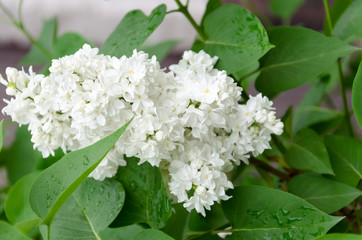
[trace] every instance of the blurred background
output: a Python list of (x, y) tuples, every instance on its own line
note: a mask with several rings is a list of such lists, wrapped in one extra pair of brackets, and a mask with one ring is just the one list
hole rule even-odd
[[(147, 15), (157, 6), (162, 3), (166, 4), (168, 11), (176, 9), (178, 5), (172, 0), (136, 0), (132, 1), (118, 0), (24, 0), (21, 10), (21, 14), (25, 27), (33, 38), (37, 39), (41, 31), (44, 22), (54, 17), (58, 18), (58, 35), (69, 31), (79, 33), (92, 42), (97, 46), (101, 45), (127, 12), (134, 9), (140, 9)], [(282, 1), (260, 0), (223, 0), (222, 3), (232, 3), (242, 5), (257, 15), (266, 27), (285, 24), (298, 25), (318, 30), (323, 30), (324, 11), (322, 0), (286, 0)], [(165, 67), (178, 61), (183, 51), (190, 48), (195, 38), (196, 33), (186, 18), (180, 13), (167, 14), (164, 21), (148, 40), (146, 44), (155, 44), (167, 40), (178, 40), (179, 42), (161, 64)], [(10, 22), (4, 12), (0, 10), (0, 74), (4, 75), (7, 66), (22, 68), (18, 63), (21, 58), (25, 56), (30, 48), (31, 44), (24, 34)], [(296, 105), (308, 87), (303, 86), (282, 94), (275, 100), (278, 116), (282, 115), (291, 103)], [(206, 8), (207, 0), (191, 0), (189, 9), (196, 22), (200, 21)], [(7, 8), (14, 16), (18, 16), (18, 10), (19, 0), (0, 0), (1, 4)], [(279, 10), (275, 2), (281, 2), (288, 5), (288, 2), (299, 2), (286, 12)], [(0, 86), (0, 99), (7, 98), (4, 86)], [(4, 107), (4, 101), (0, 100), (0, 109)], [(250, 94), (256, 91), (251, 87)], [(5, 117), (0, 113), (0, 118)]]

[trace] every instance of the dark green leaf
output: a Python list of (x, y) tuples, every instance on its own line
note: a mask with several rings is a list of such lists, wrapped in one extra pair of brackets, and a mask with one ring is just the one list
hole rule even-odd
[(71, 196), (67, 200), (53, 219), (50, 229), (50, 239), (56, 240), (73, 238), (74, 239), (80, 238), (85, 239), (100, 239), (100, 234), (116, 217), (120, 211), (123, 205), (125, 197), (125, 192), (121, 183), (113, 179), (107, 179), (101, 182), (90, 178), (87, 178)]
[(21, 178), (26, 175), (34, 171), (37, 162), (41, 157), (41, 153), (33, 149), (33, 145), (31, 141), (31, 135), (27, 129), (27, 126), (23, 126), (18, 128), (15, 135), (15, 139), (10, 148), (4, 150), (1, 157), (4, 159), (6, 166), (9, 179), (11, 183), (14, 183)]
[(130, 122), (129, 122), (110, 135), (87, 147), (70, 153), (66, 155), (60, 160), (42, 172), (32, 186), (30, 194), (30, 203), (34, 212), (38, 214), (43, 219), (41, 224), (49, 225), (56, 214), (64, 203), (76, 189), (96, 167), (118, 140)]
[(101, 239), (107, 240), (111, 240), (115, 239), (120, 240), (128, 240), (130, 239), (144, 229), (140, 226), (135, 224), (136, 225), (132, 225), (119, 228), (106, 228), (101, 234)]
[(151, 166), (148, 162), (138, 165), (138, 158), (126, 158), (127, 166), (119, 168), (116, 177), (123, 185), (126, 191), (126, 200), (125, 205), (113, 225), (118, 226), (123, 226), (138, 223), (148, 223), (153, 228), (161, 228), (165, 226), (172, 213), (172, 208), (159, 168)]
[[(233, 76), (236, 81), (239, 82), (240, 86), (244, 89), (247, 90), (252, 81), (256, 79), (259, 74), (259, 72), (256, 72), (260, 65), (258, 61), (257, 60), (254, 64), (242, 69), (241, 71), (236, 72)], [(254, 74), (251, 74), (252, 73)]]
[(324, 137), (324, 141), (326, 146), (329, 154), (331, 163), (335, 173), (335, 178), (339, 181), (350, 185), (355, 187), (358, 183), (362, 176), (362, 142), (356, 139), (348, 137), (333, 135)]
[(204, 24), (205, 18), (211, 13), (223, 5), (221, 1), (222, 0), (209, 0), (207, 5), (206, 8), (206, 9), (201, 22), (201, 26), (205, 25)]
[(293, 139), (291, 146), (288, 150), (286, 154), (286, 160), (289, 165), (294, 168), (304, 170), (310, 170), (319, 173), (334, 174), (329, 158), (328, 153), (320, 136), (312, 130), (307, 128), (299, 131)]
[(322, 123), (340, 118), (344, 115), (340, 112), (335, 110), (327, 109), (322, 107), (311, 105), (307, 106), (302, 106), (300, 107), (296, 110), (297, 116), (293, 117), (293, 122), (292, 133), (294, 134), (299, 130), (306, 127), (313, 125), (313, 124)]
[(172, 240), (174, 239), (161, 231), (156, 229), (144, 229), (134, 236), (131, 240)]
[(100, 50), (101, 53), (113, 56), (120, 57), (124, 55), (129, 56), (131, 55), (133, 50), (140, 47), (143, 43), (152, 33), (160, 24), (163, 20), (165, 16), (166, 12), (166, 6), (163, 4), (153, 10), (149, 17), (139, 10), (135, 10), (128, 13), (122, 20), (116, 28), (112, 33), (107, 39), (103, 45)]
[(319, 175), (309, 174), (304, 174), (296, 176), (289, 181), (287, 186), (289, 191), (290, 192), (304, 199), (319, 209), (329, 214), (334, 212), (346, 206), (359, 196), (362, 194), (361, 191), (348, 185), (338, 182), (334, 180), (325, 178)]
[(154, 55), (156, 56), (157, 60), (157, 61), (161, 62), (169, 53), (179, 42), (180, 41), (172, 40), (168, 40), (170, 41), (165, 41), (160, 43), (156, 45), (148, 46), (143, 46), (138, 50), (141, 50), (149, 54), (150, 57)]
[(5, 203), (5, 211), (7, 218), (11, 224), (15, 225), (19, 229), (24, 232), (26, 232), (39, 223), (40, 219), (33, 211), (31, 208), (29, 201), (30, 190), (32, 185), (35, 180), (39, 175), (39, 172), (34, 172), (25, 176), (18, 181), (15, 184), (10, 191)]
[(303, 0), (271, 0), (270, 3), (270, 8), (273, 14), (284, 19), (290, 19), (292, 16), (302, 4), (305, 1)]
[(315, 240), (362, 240), (362, 235), (352, 234), (347, 234), (337, 233), (335, 234), (328, 234), (324, 236), (313, 239)]
[(362, 37), (362, 27), (361, 29), (362, 21), (362, 1), (360, 0), (354, 0), (349, 6), (335, 24), (334, 28), (333, 29), (333, 35), (343, 40), (348, 41), (354, 40), (355, 38)]
[[(32, 46), (30, 50), (25, 57), (20, 60), (20, 64), (23, 65), (36, 65), (49, 64), (52, 58), (54, 41), (55, 41), (57, 32), (57, 20), (56, 18), (52, 18), (52, 19), (45, 21), (43, 25), (43, 28), (41, 32), (38, 40), (39, 44), (40, 45), (44, 48), (43, 50), (39, 49), (39, 47), (35, 45)], [(52, 55), (49, 56), (44, 53), (45, 50), (47, 52)]]
[(167, 225), (161, 230), (164, 232), (177, 240), (181, 240), (184, 239), (185, 233), (188, 229), (187, 222), (190, 214), (182, 205), (182, 203), (178, 204), (173, 205), (173, 212), (171, 217), (167, 223)]
[(204, 23), (204, 31), (206, 35), (206, 40), (198, 40), (193, 47), (194, 51), (204, 50), (212, 56), (218, 56), (219, 60), (216, 66), (217, 68), (226, 70), (228, 74), (232, 74), (250, 66), (256, 64), (257, 60), (267, 52), (272, 46), (268, 40), (268, 36), (263, 26), (258, 19), (251, 12), (240, 6), (229, 4), (227, 4), (215, 10), (206, 17)]
[(359, 68), (354, 80), (352, 91), (352, 104), (354, 113), (358, 123), (361, 129), (362, 129), (362, 61), (359, 66)]
[(56, 40), (54, 50), (54, 58), (59, 58), (67, 55), (71, 55), (73, 54), (81, 48), (86, 43), (92, 45), (89, 41), (82, 36), (76, 33), (65, 33), (57, 39)]
[(0, 239), (5, 240), (31, 240), (30, 238), (25, 235), (17, 229), (12, 226), (6, 222), (2, 221), (0, 221)]
[(331, 65), (340, 57), (345, 56), (357, 50), (358, 48), (351, 46), (344, 42), (336, 38), (331, 37), (327, 37), (315, 31), (300, 27), (276, 27), (268, 30), (268, 34), (270, 38), (270, 42), (276, 46), (275, 48), (270, 51), (260, 60), (261, 66), (261, 73), (256, 82), (256, 88), (267, 96), (271, 97), (276, 95), (281, 92), (297, 87), (304, 83), (312, 80), (327, 69)]
[(334, 26), (336, 22), (337, 22), (340, 17), (349, 6), (352, 2), (352, 0), (336, 0), (330, 9), (330, 15), (332, 23), (332, 26)]
[(229, 239), (304, 239), (306, 240), (323, 235), (333, 226), (343, 218), (330, 216), (320, 211), (304, 200), (291, 194), (278, 190), (257, 186), (244, 186), (236, 188), (230, 192), (232, 198), (222, 204), (227, 218), (229, 219), (232, 225), (233, 233)]

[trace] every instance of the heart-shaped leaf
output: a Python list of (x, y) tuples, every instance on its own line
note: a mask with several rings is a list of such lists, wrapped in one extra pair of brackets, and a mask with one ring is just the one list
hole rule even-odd
[(80, 238), (86, 240), (101, 239), (100, 234), (116, 217), (121, 210), (125, 197), (125, 192), (121, 183), (113, 179), (107, 179), (101, 182), (90, 178), (87, 178), (67, 200), (53, 219), (50, 229), (50, 240), (67, 239), (71, 238), (76, 239)]
[(124, 55), (129, 56), (131, 55), (133, 50), (140, 47), (143, 43), (161, 23), (165, 17), (166, 11), (166, 6), (163, 4), (153, 10), (148, 18), (143, 12), (139, 10), (135, 10), (130, 12), (125, 16), (112, 33), (107, 39), (99, 51), (102, 53), (113, 56), (120, 57)]
[(218, 56), (219, 60), (216, 66), (217, 68), (226, 70), (230, 74), (240, 71), (240, 70), (256, 63), (258, 59), (264, 55), (272, 46), (268, 40), (268, 36), (263, 26), (256, 16), (241, 6), (231, 4), (227, 4), (218, 8), (209, 14), (205, 19), (203, 23), (204, 31), (206, 35), (206, 39), (196, 41), (192, 49), (195, 51), (204, 50), (212, 56)]

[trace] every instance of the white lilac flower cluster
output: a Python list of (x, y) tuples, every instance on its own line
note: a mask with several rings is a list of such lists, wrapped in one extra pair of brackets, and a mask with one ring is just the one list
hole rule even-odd
[(247, 162), (250, 154), (257, 156), (270, 146), (271, 134), (282, 134), (283, 123), (275, 115), (275, 110), (268, 98), (258, 95), (249, 99), (246, 104), (239, 104), (242, 89), (225, 72), (213, 68), (218, 57), (211, 57), (203, 51), (196, 53), (187, 50), (179, 64), (170, 66), (170, 72), (166, 73), (160, 66), (155, 57), (149, 59), (147, 53), (134, 51), (131, 57), (119, 58), (98, 54), (98, 49), (85, 45), (73, 55), (53, 60), (49, 76), (34, 74), (30, 67), (29, 74), (12, 68), (6, 68), (7, 81), (1, 78), (1, 82), (7, 86), (7, 94), (16, 97), (9, 100), (3, 111), (19, 124), (28, 124), (34, 146), (46, 157), (60, 147), (64, 152), (83, 148), (105, 137), (122, 126), (134, 116), (134, 119), (121, 138), (90, 176), (98, 180), (114, 176), (118, 167), (125, 165), (124, 156), (137, 156), (141, 163), (148, 162), (152, 165), (160, 167), (168, 184), (169, 191), (177, 202), (182, 202), (189, 211), (193, 209), (202, 214), (216, 202), (230, 198), (224, 191), (234, 187), (225, 174), (242, 161)]

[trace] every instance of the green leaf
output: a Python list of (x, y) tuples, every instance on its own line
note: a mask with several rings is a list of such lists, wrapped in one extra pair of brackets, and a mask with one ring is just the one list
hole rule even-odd
[(211, 13), (223, 5), (221, 1), (222, 0), (209, 0), (204, 13), (203, 17), (201, 21), (201, 26), (205, 25), (204, 24), (205, 18)]
[[(51, 19), (44, 22), (43, 27), (38, 40), (40, 46), (41, 45), (44, 49), (44, 50), (51, 54), (53, 53), (53, 47), (57, 32), (57, 21), (56, 17)], [(19, 63), (22, 65), (36, 65), (49, 64), (52, 58), (52, 56), (48, 56), (41, 50), (35, 45), (33, 45), (30, 50), (25, 57), (21, 59)]]
[(126, 202), (121, 212), (113, 224), (115, 226), (123, 226), (138, 223), (148, 223), (153, 228), (161, 228), (165, 226), (172, 213), (171, 204), (159, 168), (153, 167), (147, 162), (138, 165), (138, 158), (133, 157), (131, 158), (126, 158), (127, 166), (119, 168), (116, 177), (123, 185), (126, 191)]
[(297, 115), (293, 117), (293, 122), (292, 133), (294, 134), (301, 129), (310, 126), (314, 124), (325, 122), (337, 119), (342, 117), (343, 113), (340, 112), (335, 110), (327, 109), (322, 107), (310, 105), (308, 106), (303, 106), (299, 107), (296, 111)]
[(292, 16), (304, 2), (304, 0), (271, 0), (270, 3), (270, 8), (273, 14), (284, 19), (290, 19)]
[(119, 228), (106, 228), (101, 234), (101, 239), (107, 240), (111, 240), (115, 239), (120, 240), (128, 240), (130, 239), (143, 230), (144, 229), (140, 226), (135, 224), (136, 225), (132, 225)]
[(170, 219), (168, 220), (167, 225), (161, 230), (170, 236), (178, 240), (186, 239), (185, 238), (185, 233), (187, 232), (188, 228), (187, 222), (190, 215), (190, 212), (189, 212), (184, 208), (182, 203), (178, 203), (173, 205), (172, 215)]
[(4, 159), (7, 170), (9, 181), (14, 184), (18, 180), (24, 176), (34, 171), (36, 166), (37, 161), (41, 158), (41, 153), (33, 149), (33, 144), (30, 139), (31, 139), (31, 135), (27, 129), (27, 126), (23, 126), (18, 128), (15, 135), (15, 139), (10, 148), (3, 150), (1, 157)]
[(169, 53), (179, 42), (180, 41), (174, 40), (168, 40), (170, 41), (165, 41), (155, 45), (151, 46), (143, 46), (139, 49), (149, 54), (149, 56), (156, 56), (157, 59), (160, 63)]
[(348, 185), (338, 182), (334, 180), (325, 178), (319, 175), (310, 174), (309, 172), (305, 174), (299, 175), (291, 179), (288, 183), (287, 187), (290, 192), (302, 198), (310, 203), (319, 209), (329, 214), (334, 212), (346, 206), (359, 196), (362, 194), (361, 191)]
[(362, 0), (354, 0), (349, 6), (336, 23), (333, 29), (333, 35), (345, 41), (351, 41), (357, 38), (362, 37), (362, 30), (361, 26), (362, 20)]
[(34, 172), (25, 176), (18, 181), (16, 183), (12, 188), (9, 193), (5, 203), (5, 210), (6, 216), (10, 223), (14, 225), (19, 229), (25, 233), (37, 224), (38, 224), (40, 220), (38, 216), (35, 214), (31, 208), (29, 201), (30, 190), (32, 185), (37, 177), (39, 176), (39, 172)]
[(352, 104), (354, 113), (358, 123), (361, 129), (362, 129), (362, 60), (359, 66), (358, 71), (356, 75), (353, 83), (352, 94)]
[(2, 221), (0, 221), (0, 239), (5, 240), (31, 240), (30, 238), (25, 235), (17, 229), (9, 224), (9, 223)]
[(362, 240), (362, 236), (361, 235), (353, 234), (348, 234), (337, 233), (333, 234), (327, 234), (327, 235), (316, 238), (313, 240)]
[(50, 225), (54, 217), (64, 203), (76, 189), (96, 167), (118, 140), (129, 124), (131, 120), (128, 123), (113, 133), (88, 147), (68, 153), (60, 160), (42, 172), (32, 186), (30, 194), (30, 203), (35, 213), (36, 213), (43, 219), (41, 224)]
[(140, 47), (143, 43), (152, 33), (160, 24), (163, 20), (165, 16), (166, 12), (166, 6), (162, 4), (155, 8), (152, 12), (148, 18), (143, 12), (139, 10), (135, 10), (130, 12), (125, 16), (112, 33), (107, 39), (103, 45), (100, 50), (101, 53), (113, 56), (120, 57), (124, 55), (129, 56), (131, 55), (133, 50)]
[(50, 239), (56, 240), (73, 238), (74, 239), (80, 238), (85, 239), (101, 239), (100, 234), (116, 217), (121, 210), (125, 197), (125, 192), (121, 183), (113, 179), (107, 179), (103, 181), (99, 181), (89, 178), (87, 178), (67, 200), (53, 219), (50, 229)]
[(226, 70), (230, 74), (235, 73), (245, 68), (255, 64), (257, 60), (265, 54), (272, 46), (268, 40), (268, 36), (263, 26), (260, 22), (257, 17), (243, 7), (236, 5), (228, 4), (222, 6), (215, 10), (206, 17), (203, 25), (206, 36), (206, 40), (200, 40), (196, 41), (193, 47), (194, 51), (204, 50), (212, 56), (218, 56), (219, 60), (216, 66), (217, 68)]
[(362, 142), (356, 139), (343, 136), (332, 135), (324, 137), (324, 141), (326, 146), (329, 154), (331, 163), (335, 173), (335, 179), (343, 183), (356, 187), (359, 181), (362, 177)]
[(329, 158), (328, 153), (322, 140), (319, 135), (312, 130), (307, 128), (299, 131), (293, 139), (291, 146), (288, 150), (286, 154), (286, 160), (288, 164), (292, 167), (296, 169), (307, 170), (313, 171), (319, 173), (330, 174), (334, 175), (334, 174)]
[(229, 200), (222, 203), (226, 217), (230, 220), (233, 233), (229, 239), (304, 239), (306, 240), (323, 235), (333, 226), (343, 218), (330, 216), (320, 211), (304, 200), (291, 194), (278, 190), (257, 186), (244, 186), (242, 187), (237, 187), (228, 194), (234, 196)]
[(332, 26), (334, 26), (338, 20), (345, 11), (349, 6), (352, 2), (352, 0), (336, 0), (333, 4), (331, 8), (330, 9), (330, 15), (332, 23)]
[(144, 229), (134, 236), (131, 240), (174, 240), (174, 239), (161, 231), (156, 229)]
[(53, 58), (59, 58), (67, 55), (71, 55), (73, 54), (81, 48), (86, 43), (92, 45), (89, 41), (82, 36), (76, 33), (65, 33), (57, 39), (56, 40), (54, 48), (54, 53), (55, 57)]
[[(256, 79), (259, 74), (260, 73), (256, 71), (259, 67), (260, 65), (258, 61), (257, 60), (254, 64), (247, 66), (249, 67), (244, 68), (240, 71), (239, 71), (232, 75), (237, 82), (240, 82), (240, 85), (242, 88), (247, 90), (251, 84), (252, 81)], [(251, 74), (252, 73), (254, 74)]]
[(313, 79), (323, 72), (340, 57), (345, 56), (359, 49), (333, 37), (327, 37), (315, 31), (300, 27), (285, 27), (275, 27), (268, 30), (270, 41), (276, 47), (267, 53), (260, 61), (261, 65), (260, 74), (256, 81), (256, 88), (267, 96), (272, 97), (283, 91), (289, 90)]

